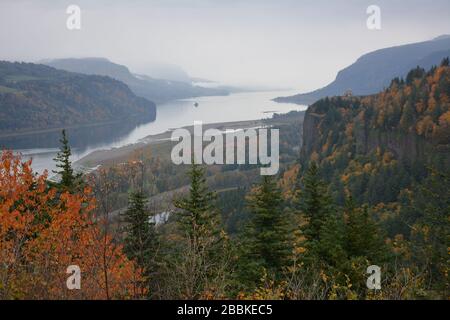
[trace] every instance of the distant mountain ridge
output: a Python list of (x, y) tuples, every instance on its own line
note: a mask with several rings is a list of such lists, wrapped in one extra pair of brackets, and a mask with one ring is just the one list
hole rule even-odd
[(48, 130), (75, 126), (106, 123), (137, 117), (151, 121), (156, 118), (156, 107), (154, 103), (143, 98), (137, 96), (123, 83), (109, 77), (88, 75), (63, 71), (48, 66), (36, 64), (0, 61), (0, 134), (7, 134), (40, 130)]
[(189, 83), (183, 82), (160, 79), (155, 79), (145, 75), (136, 75), (130, 72), (126, 66), (120, 65), (103, 58), (68, 58), (66, 59), (59, 59), (42, 61), (42, 63), (55, 68), (72, 72), (82, 73), (83, 74), (108, 76), (123, 82), (137, 95), (158, 103), (162, 103), (171, 100), (195, 97), (204, 96), (227, 95), (229, 91), (218, 88), (205, 88), (193, 85)]
[(148, 76), (155, 79), (161, 79), (191, 84), (193, 81), (187, 72), (179, 66), (171, 64), (163, 63), (151, 62), (145, 64), (145, 66), (140, 68), (138, 72)]
[(381, 49), (361, 56), (356, 62), (339, 72), (335, 80), (331, 83), (323, 88), (310, 92), (287, 97), (279, 97), (273, 100), (280, 102), (284, 102), (302, 104), (311, 104), (320, 99), (329, 96), (343, 95), (346, 91), (350, 90), (353, 95), (363, 95), (374, 94), (389, 86), (391, 79), (398, 77), (405, 77), (409, 70), (418, 66), (428, 69), (435, 65), (439, 65), (442, 59), (450, 55), (450, 35), (443, 35), (429, 41)]

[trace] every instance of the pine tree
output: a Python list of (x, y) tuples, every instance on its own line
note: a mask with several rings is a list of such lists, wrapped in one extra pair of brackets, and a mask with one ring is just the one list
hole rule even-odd
[(345, 227), (342, 215), (338, 212), (327, 215), (319, 233), (319, 239), (316, 244), (316, 245), (311, 248), (313, 254), (321, 264), (330, 267), (335, 270), (341, 268), (347, 260), (347, 253), (345, 249)]
[(269, 176), (264, 176), (260, 185), (253, 190), (248, 197), (248, 205), (250, 213), (250, 220), (241, 237), (243, 246), (239, 266), (240, 280), (249, 287), (254, 286), (261, 278), (264, 271), (278, 275), (288, 263), (292, 247), (291, 235), (288, 223), (289, 218), (283, 211), (282, 205), (283, 201), (281, 191), (277, 185), (276, 180)]
[(386, 246), (383, 241), (379, 228), (370, 216), (369, 208), (365, 205), (357, 208), (351, 196), (347, 196), (346, 203), (344, 209), (344, 213), (346, 217), (346, 224), (345, 228), (346, 240), (346, 251), (350, 257), (364, 257), (374, 264), (380, 264), (386, 260)]
[(303, 230), (308, 241), (316, 241), (319, 237), (320, 230), (327, 217), (333, 210), (332, 200), (328, 192), (326, 184), (320, 179), (319, 173), (319, 169), (316, 163), (312, 162), (304, 177), (297, 193), (297, 211), (305, 217), (308, 221)]
[(449, 256), (450, 238), (450, 170), (446, 169), (439, 171), (433, 168), (429, 168), (429, 175), (420, 185), (416, 187), (406, 208), (404, 208), (405, 213), (415, 216), (415, 221), (411, 229), (412, 250), (414, 259), (419, 266), (427, 270), (430, 288), (440, 291), (442, 297), (448, 297), (450, 293)]
[(56, 163), (56, 167), (60, 170), (53, 170), (53, 173), (60, 175), (60, 182), (56, 185), (60, 188), (67, 190), (73, 190), (77, 185), (81, 177), (81, 174), (74, 174), (71, 161), (70, 159), (71, 155), (71, 149), (66, 135), (66, 131), (62, 129), (62, 137), (60, 140), (61, 145), (60, 150), (54, 160)]
[(152, 273), (154, 273), (156, 256), (158, 249), (158, 241), (155, 229), (155, 222), (150, 220), (152, 216), (147, 208), (147, 202), (144, 194), (140, 191), (130, 193), (128, 207), (125, 213), (123, 213), (123, 221), (125, 224), (124, 252), (130, 260), (134, 260), (141, 269), (145, 278), (144, 283), (141, 284), (143, 289), (151, 294), (150, 282), (152, 279)]
[(228, 283), (231, 265), (231, 254), (227, 235), (223, 229), (220, 215), (215, 206), (216, 194), (208, 189), (203, 168), (197, 164), (193, 163), (189, 172), (191, 183), (189, 193), (181, 199), (174, 201), (174, 206), (178, 209), (175, 213), (175, 220), (178, 227), (180, 238), (169, 248), (170, 253), (166, 255), (168, 288), (176, 292), (172, 297), (179, 299), (219, 298), (224, 297)]
[(189, 193), (187, 196), (174, 202), (174, 206), (180, 210), (177, 211), (178, 223), (181, 232), (189, 238), (192, 243), (199, 244), (199, 238), (203, 236), (211, 235), (218, 232), (219, 223), (218, 225), (219, 217), (217, 211), (214, 207), (214, 203), (216, 199), (216, 193), (209, 191), (206, 181), (204, 170), (200, 165), (193, 163), (189, 175), (191, 182)]

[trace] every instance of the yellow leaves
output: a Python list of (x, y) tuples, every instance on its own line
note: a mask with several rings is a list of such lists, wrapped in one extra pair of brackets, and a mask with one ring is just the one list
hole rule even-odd
[(286, 198), (284, 199), (290, 199), (295, 196), (292, 191), (294, 189), (296, 182), (299, 170), (300, 170), (300, 165), (296, 164), (287, 169), (284, 173), (282, 178), (279, 183), (281, 189), (284, 197)]
[(382, 153), (382, 151), (380, 147), (378, 146), (377, 145), (375, 153), (377, 157), (380, 157)]
[(445, 110), (449, 108), (449, 105), (450, 99), (448, 95), (444, 93), (441, 93), (440, 97), (440, 101), (441, 107), (442, 105), (444, 110)]
[(439, 117), (439, 125), (445, 127), (449, 127), (450, 125), (450, 111), (447, 111)]
[(383, 161), (383, 165), (388, 165), (394, 158), (393, 154), (391, 152), (387, 151), (383, 154), (382, 163)]
[(416, 112), (420, 114), (421, 113), (423, 113), (425, 109), (425, 105), (423, 101), (418, 101), (420, 102), (417, 102), (415, 106), (416, 110)]
[(354, 125), (353, 123), (348, 123), (350, 124), (347, 124), (345, 131), (345, 135), (350, 139), (352, 137), (353, 133)]
[(294, 247), (293, 252), (294, 255), (301, 255), (303, 254), (307, 251), (305, 247), (299, 246), (298, 247)]
[(434, 128), (434, 123), (431, 116), (428, 115), (418, 122), (416, 126), (416, 130), (418, 135), (423, 135), (427, 136), (428, 133), (433, 132)]
[(318, 162), (319, 158), (319, 154), (315, 151), (313, 151), (310, 157), (310, 160), (316, 162)]
[(329, 278), (328, 277), (324, 271), (322, 270), (320, 270), (320, 276), (323, 282), (326, 283), (327, 283)]
[(429, 112), (433, 112), (436, 108), (437, 104), (436, 100), (431, 94), (428, 101), (428, 108), (427, 108)]
[(282, 282), (277, 283), (273, 280), (269, 278), (265, 270), (260, 282), (262, 283), (260, 285), (253, 293), (249, 294), (242, 292), (239, 293), (237, 298), (240, 300), (280, 300), (285, 299), (289, 295), (286, 291), (286, 287), (287, 285), (285, 281), (280, 281)]
[(347, 184), (352, 177), (356, 177), (361, 175), (365, 172), (366, 172), (367, 165), (369, 165), (371, 169), (371, 165), (367, 164), (363, 167), (361, 163), (360, 162), (355, 160), (351, 160), (349, 163), (347, 170), (342, 174), (340, 179), (344, 185)]
[(363, 170), (365, 171), (363, 172), (370, 173), (372, 170), (372, 164), (370, 163), (366, 163), (364, 166)]
[(342, 153), (339, 148), (335, 148), (330, 156), (327, 157), (326, 160), (330, 161), (331, 164), (335, 164), (337, 157), (339, 157)]
[(439, 82), (441, 78), (445, 77), (445, 72), (448, 71), (448, 68), (443, 67), (439, 67), (436, 71), (433, 77), (431, 82), (433, 83), (437, 83)]
[(385, 117), (385, 113), (384, 109), (381, 109), (378, 114), (377, 121), (376, 120), (377, 127), (382, 127), (384, 125)]
[(358, 293), (352, 290), (353, 285), (352, 285), (350, 277), (346, 274), (344, 274), (345, 279), (345, 284), (335, 283), (331, 284), (331, 289), (328, 295), (328, 299), (333, 300), (343, 299), (350, 300), (358, 300)]
[(341, 177), (341, 181), (345, 184), (347, 184), (351, 176), (350, 174), (343, 174)]

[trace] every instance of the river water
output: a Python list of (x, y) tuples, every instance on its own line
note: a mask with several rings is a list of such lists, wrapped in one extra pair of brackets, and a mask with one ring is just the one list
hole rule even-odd
[[(275, 113), (286, 113), (292, 110), (305, 110), (306, 106), (282, 103), (277, 103), (270, 100), (276, 97), (296, 94), (291, 91), (266, 91), (264, 92), (247, 92), (233, 94), (226, 96), (202, 97), (172, 101), (157, 106), (156, 120), (152, 122), (138, 121), (68, 129), (67, 132), (72, 150), (72, 161), (74, 162), (94, 151), (115, 148), (135, 143), (149, 135), (161, 133), (174, 128), (193, 125), (194, 121), (201, 121), (205, 123), (212, 123), (254, 120), (270, 117)], [(23, 154), (23, 158), (33, 158), (33, 170), (41, 173), (45, 170), (54, 170), (54, 158), (59, 146), (60, 132), (48, 132), (5, 138), (0, 138), (0, 148), (12, 149)], [(193, 105), (197, 102), (198, 106)]]

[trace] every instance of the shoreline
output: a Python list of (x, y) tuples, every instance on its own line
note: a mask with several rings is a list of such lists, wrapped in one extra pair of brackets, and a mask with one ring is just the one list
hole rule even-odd
[[(105, 126), (112, 125), (122, 122), (125, 119), (117, 119), (113, 120), (95, 123), (89, 123), (59, 127), (48, 128), (44, 129), (40, 129), (25, 131), (12, 132), (4, 133), (0, 133), (0, 139), (11, 138), (41, 134), (49, 133), (60, 132), (64, 129), (65, 130), (76, 129)], [(135, 117), (130, 117), (125, 120), (136, 119)], [(152, 122), (156, 120), (152, 120)]]
[[(147, 147), (171, 142), (171, 135), (174, 129), (187, 129), (192, 135), (194, 126), (192, 125), (177, 128), (171, 128), (161, 133), (147, 136), (134, 143), (125, 146), (104, 150), (97, 150), (92, 152), (80, 159), (74, 162), (74, 166), (79, 166), (91, 169), (95, 167), (122, 162), (134, 152), (138, 152)], [(217, 129), (221, 131), (229, 130), (246, 129), (267, 125), (268, 123), (272, 124), (277, 120), (271, 118), (267, 119), (251, 120), (214, 123), (207, 123), (202, 125), (203, 131), (210, 129)]]
[[(151, 151), (158, 155), (166, 156), (170, 158), (171, 135), (174, 129), (186, 129), (193, 135), (194, 124), (177, 128), (171, 128), (161, 133), (147, 136), (134, 143), (120, 147), (109, 149), (94, 151), (74, 162), (75, 166), (83, 167), (90, 170), (103, 166), (113, 166), (128, 161), (133, 153), (140, 152), (149, 147), (153, 147)], [(202, 125), (203, 132), (209, 129), (217, 129), (223, 132), (227, 130), (244, 130), (258, 127), (288, 124), (298, 120), (302, 121), (305, 111), (297, 111), (299, 116), (284, 116), (285, 114), (280, 114), (280, 117), (272, 118), (274, 117), (254, 120), (247, 120), (226, 122), (210, 123), (206, 123)]]

